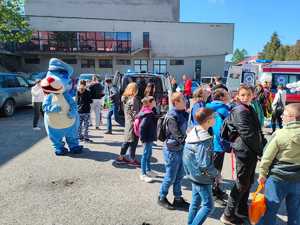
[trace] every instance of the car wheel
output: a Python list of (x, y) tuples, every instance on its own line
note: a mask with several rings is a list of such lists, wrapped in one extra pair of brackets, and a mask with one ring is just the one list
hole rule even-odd
[(6, 101), (3, 105), (2, 111), (5, 116), (12, 116), (14, 114), (15, 108), (15, 104), (13, 100), (10, 99)]

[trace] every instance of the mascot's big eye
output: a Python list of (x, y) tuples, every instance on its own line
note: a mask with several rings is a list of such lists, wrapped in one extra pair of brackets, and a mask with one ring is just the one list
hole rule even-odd
[(67, 71), (65, 70), (57, 70), (57, 71), (63, 79), (68, 79), (69, 77), (69, 75)]

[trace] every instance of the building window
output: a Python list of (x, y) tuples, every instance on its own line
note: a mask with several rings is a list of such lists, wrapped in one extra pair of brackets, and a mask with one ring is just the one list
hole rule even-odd
[(143, 32), (143, 48), (147, 48), (146, 49), (150, 48), (150, 36), (149, 32)]
[(75, 58), (64, 58), (61, 60), (68, 64), (77, 64), (77, 59)]
[(24, 58), (25, 65), (26, 64), (40, 64), (40, 59), (38, 58)]
[(103, 59), (105, 60), (99, 60), (99, 67), (102, 68), (112, 68), (112, 60), (108, 59)]
[(159, 74), (163, 74), (167, 72), (167, 61), (165, 60), (154, 60), (153, 71), (155, 73)]
[(134, 60), (134, 71), (138, 73), (143, 72), (147, 72), (148, 70), (148, 61), (146, 60)]
[(117, 65), (131, 65), (131, 60), (129, 59), (117, 59), (116, 62)]
[(81, 68), (95, 68), (95, 60), (93, 59), (82, 59), (81, 62)]
[(31, 41), (25, 44), (19, 44), (17, 47), (18, 50), (41, 51), (48, 51), (71, 52), (79, 51), (84, 52), (112, 52), (127, 53), (131, 51), (131, 32), (67, 32), (55, 31), (51, 32), (45, 31), (41, 31), (39, 32), (33, 32)]
[(176, 65), (184, 65), (184, 60), (170, 60), (170, 65), (173, 65), (171, 66)]
[(94, 32), (79, 32), (79, 42), (80, 50), (83, 51), (90, 52), (92, 51), (96, 51), (96, 33)]

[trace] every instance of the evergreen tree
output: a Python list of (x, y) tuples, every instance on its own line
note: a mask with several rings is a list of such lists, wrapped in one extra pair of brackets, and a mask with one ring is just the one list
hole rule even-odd
[(289, 51), (287, 53), (286, 60), (300, 60), (300, 40), (298, 40), (296, 44), (290, 47)]
[[(271, 39), (264, 47), (262, 54), (260, 56), (261, 59), (265, 59), (274, 60), (278, 49), (281, 47), (281, 42), (279, 38), (277, 33), (275, 31), (272, 35)], [(283, 52), (283, 49), (279, 50), (282, 52)]]
[(244, 49), (239, 49), (237, 48), (234, 52), (232, 59), (231, 59), (234, 64), (235, 62), (235, 64), (240, 62), (245, 59), (248, 54), (246, 50)]

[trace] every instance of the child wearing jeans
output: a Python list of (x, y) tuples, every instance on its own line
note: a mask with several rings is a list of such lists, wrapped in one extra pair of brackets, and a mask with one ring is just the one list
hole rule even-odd
[[(90, 143), (93, 141), (88, 138), (88, 130), (90, 117), (91, 103), (93, 102), (89, 91), (86, 88), (86, 83), (85, 81), (81, 81), (80, 84), (77, 94), (76, 98), (78, 107), (78, 111), (80, 119), (79, 135), (79, 139), (82, 141), (84, 141)], [(82, 129), (84, 123), (84, 134), (82, 134)]]
[(141, 169), (142, 175), (141, 173), (140, 179), (148, 183), (152, 182), (153, 180), (152, 178), (158, 176), (152, 170), (151, 172), (150, 162), (152, 154), (152, 150), (153, 142), (156, 141), (156, 137), (157, 123), (154, 111), (156, 105), (155, 100), (153, 96), (149, 96), (144, 98), (143, 97), (142, 102), (143, 106), (138, 115), (136, 116), (141, 119), (140, 120), (140, 138), (143, 144), (144, 149), (141, 162)]
[(212, 185), (220, 172), (214, 167), (213, 156), (213, 137), (209, 134), (208, 129), (214, 126), (215, 122), (214, 113), (213, 109), (201, 108), (196, 112), (195, 117), (198, 125), (194, 126), (187, 136), (185, 146), (183, 152), (183, 165), (188, 178), (192, 183), (192, 199), (189, 210), (188, 221), (188, 225), (202, 225), (214, 207), (214, 205), (212, 190)]

